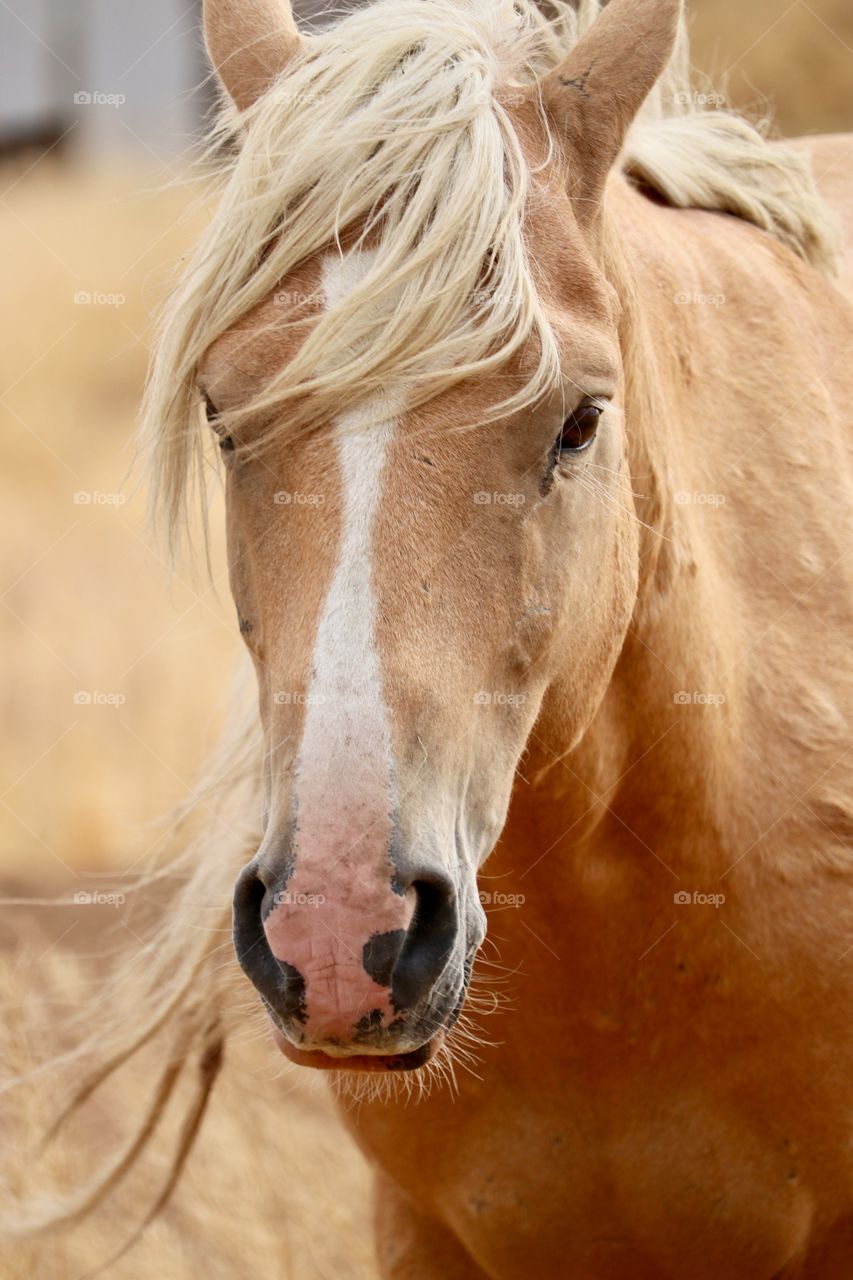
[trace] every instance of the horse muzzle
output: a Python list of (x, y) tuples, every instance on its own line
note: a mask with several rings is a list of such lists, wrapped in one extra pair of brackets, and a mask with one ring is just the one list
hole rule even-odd
[(280, 1049), (295, 1063), (320, 1069), (409, 1070), (423, 1066), (438, 1051), (448, 1028), (461, 1010), (474, 950), (468, 942), (455, 885), (444, 869), (414, 866), (404, 874), (339, 864), (308, 880), (285, 862), (260, 853), (242, 870), (235, 887), (233, 906), (234, 943), (239, 962), (266, 1005)]

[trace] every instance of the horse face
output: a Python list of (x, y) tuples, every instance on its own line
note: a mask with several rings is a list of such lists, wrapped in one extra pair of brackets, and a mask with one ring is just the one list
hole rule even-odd
[[(635, 552), (619, 410), (620, 372), (609, 294), (576, 237), (569, 294), (554, 298), (553, 324), (563, 336), (564, 386), (554, 398), (520, 417), (487, 422), (495, 391), (480, 383), (461, 387), (413, 412), (395, 390), (301, 438), (274, 443), (253, 456), (250, 438), (225, 453), (231, 582), (244, 638), (256, 665), (267, 754), (267, 811), (263, 843), (237, 883), (234, 930), (240, 961), (265, 1000), (289, 1057), (313, 1066), (417, 1067), (434, 1051), (461, 1008), (473, 958), (486, 930), (475, 874), (501, 834), (517, 766), (546, 700), (579, 737), (603, 694), (633, 604)], [(252, 381), (289, 356), (270, 300), (212, 349), (201, 373), (210, 402), (230, 410), (257, 390)], [(309, 265), (280, 295), (301, 298), (336, 292), (359, 265), (336, 255)], [(540, 254), (559, 252), (546, 236)]]
[[(390, 349), (419, 337), (389, 287), (358, 290), (383, 251), (355, 220), (333, 252), (294, 254), (276, 278), (273, 231), (250, 265), (277, 291), (254, 305), (212, 345), (198, 371), (213, 412), (240, 426), (225, 446), (231, 579), (243, 635), (255, 661), (266, 742), (266, 815), (262, 845), (237, 882), (234, 914), (237, 955), (264, 998), (286, 1053), (306, 1065), (377, 1069), (418, 1067), (432, 1055), (461, 1008), (474, 956), (486, 930), (475, 874), (501, 833), (521, 755), (558, 723), (560, 751), (581, 737), (605, 693), (636, 599), (638, 547), (621, 418), (622, 383), (617, 306), (599, 263), (607, 257), (600, 199), (631, 120), (671, 53), (680, 3), (616, 0), (562, 64), (484, 121), (477, 57), (447, 102), (447, 120), (466, 102), (468, 156), (492, 154), (490, 203), (465, 190), (456, 161), (441, 170), (456, 188), (456, 229), (437, 239), (429, 209), (442, 209), (446, 187), (430, 202), (408, 185), (433, 253), (450, 260), (484, 215), (498, 240), (519, 215), (502, 202), (521, 150), (531, 180), (520, 229), (540, 317), (491, 372), (485, 356), (467, 381), (448, 381), (424, 403), (414, 403), (403, 379), (369, 378), (312, 432), (297, 434), (263, 408), (265, 387), (294, 360), (308, 396), (314, 375), (298, 362), (307, 327), (287, 323), (329, 310), (335, 360), (373, 368), (357, 338), (379, 332)], [(233, 45), (231, 14), (208, 5), (208, 43), (230, 95), (242, 107), (275, 83), (248, 132), (246, 174), (270, 174), (266, 128), (277, 119), (287, 83), (275, 79), (300, 46), (286, 5), (258, 0), (253, 39)], [(302, 243), (317, 244), (316, 224), (337, 209), (336, 174), (351, 161), (339, 148), (324, 170), (311, 168), (328, 135), (316, 129), (300, 154), (305, 175), (289, 192)], [(364, 167), (423, 137), (415, 129), (384, 153), (371, 143), (348, 177), (348, 196), (369, 220), (380, 192)], [(531, 382), (547, 342), (557, 358), (527, 411), (498, 417), (492, 410)], [(426, 351), (440, 350), (442, 293), (426, 289), (436, 306), (415, 311)], [(373, 73), (376, 81), (412, 65), (412, 36), (405, 31), (395, 64), (382, 37)], [(448, 290), (503, 258), (478, 239), (478, 259), (445, 279)], [(313, 62), (296, 57), (294, 97), (311, 96)], [(347, 95), (344, 82), (322, 99), (333, 113)], [(429, 96), (435, 69), (427, 59), (417, 92)], [(264, 449), (255, 449), (252, 412), (264, 418)], [(440, 43), (448, 76), (464, 63)], [(315, 343), (309, 364), (322, 372), (328, 353)], [(363, 311), (371, 303), (390, 309), (381, 325)], [(376, 129), (388, 134), (390, 110), (377, 108)], [(274, 229), (283, 196), (277, 190), (268, 212)], [(239, 245), (218, 264), (226, 280)], [(405, 185), (420, 156), (397, 175)], [(351, 51), (331, 44), (350, 68)]]

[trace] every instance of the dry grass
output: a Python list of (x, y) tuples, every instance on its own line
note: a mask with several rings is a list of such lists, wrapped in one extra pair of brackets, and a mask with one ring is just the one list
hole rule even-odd
[[(138, 175), (99, 177), (53, 167), (48, 162), (14, 186), (0, 213), (0, 232), (4, 246), (4, 324), (0, 348), (5, 446), (0, 495), (5, 524), (0, 556), (3, 608), (0, 615), (7, 676), (2, 685), (3, 722), (11, 729), (0, 746), (4, 792), (0, 816), (0, 867), (45, 881), (132, 861), (147, 843), (139, 827), (187, 793), (197, 762), (215, 737), (237, 645), (221, 562), (216, 564), (216, 589), (169, 576), (145, 530), (145, 498), (129, 475), (138, 400), (145, 369), (151, 309), (168, 285), (170, 269), (201, 223), (203, 191), (145, 190)], [(121, 306), (74, 303), (78, 292), (124, 296)], [(74, 703), (78, 694), (123, 697), (124, 703)], [(95, 495), (90, 503), (74, 502), (78, 494)]]
[(727, 0), (686, 0), (692, 37), (695, 63), (717, 81), (725, 81), (730, 102), (736, 107), (760, 112), (768, 102), (781, 132), (791, 135), (853, 130), (853, 98), (850, 88), (853, 71), (853, 8), (848, 0)]
[[(168, 285), (171, 267), (204, 220), (204, 189), (149, 189), (136, 173), (100, 175), (43, 163), (24, 177), (20, 169), (0, 175), (4, 286), (0, 364), (5, 447), (0, 489), (5, 534), (0, 542), (0, 631), (5, 659), (0, 705), (5, 732), (0, 743), (0, 883), (43, 896), (81, 887), (111, 889), (107, 872), (136, 865), (156, 837), (146, 824), (188, 794), (197, 764), (217, 736), (238, 644), (220, 556), (214, 555), (215, 588), (168, 575), (144, 529), (144, 501), (126, 481), (152, 310)], [(371, 1275), (365, 1170), (333, 1118), (320, 1084), (280, 1065), (251, 1016), (234, 1044), (201, 1141), (172, 1208), (110, 1276), (175, 1280), (197, 1276), (360, 1280)], [(853, 11), (847, 0), (694, 0), (695, 59), (704, 70), (730, 71), (730, 95), (738, 104), (773, 97), (782, 126), (792, 131), (852, 128)], [(109, 913), (97, 908), (42, 912), (38, 940), (29, 929), (2, 984), (9, 1070), (20, 1070), (61, 1039), (60, 1014), (74, 1007), (89, 979), (109, 970), (109, 960), (87, 959)], [(29, 1280), (76, 1280), (117, 1247), (144, 1213), (164, 1165), (154, 1158), (118, 1199), (85, 1228), (4, 1254), (2, 1274)], [(71, 1182), (138, 1109), (150, 1085), (151, 1059), (124, 1078), (52, 1154), (45, 1168)], [(58, 1096), (54, 1090), (18, 1103), (2, 1125), (4, 1145), (26, 1151)], [(121, 306), (76, 304), (80, 292), (125, 295)], [(74, 703), (78, 692), (121, 695), (122, 704)], [(126, 496), (127, 502), (74, 504), (78, 492)], [(25, 1157), (21, 1167), (44, 1190), (46, 1173)], [(6, 908), (12, 927), (30, 917)]]
[[(272, 1280), (375, 1280), (368, 1215), (367, 1170), (353, 1145), (341, 1131), (321, 1080), (290, 1066), (272, 1052), (261, 1012), (253, 1010), (229, 1041), (225, 1067), (212, 1099), (209, 1114), (175, 1200), (122, 1259), (103, 1270), (111, 1280), (197, 1280), (199, 1276), (238, 1280), (249, 1276)], [(93, 1157), (115, 1149), (132, 1128), (134, 1117), (151, 1095), (164, 1050), (160, 1044), (111, 1083), (81, 1121), (75, 1123), (38, 1159), (37, 1140), (61, 1108), (67, 1090), (26, 1088), (5, 1099), (2, 1148), (17, 1170), (11, 1191), (37, 1197), (51, 1196), (54, 1185), (67, 1190), (90, 1175)], [(134, 1232), (158, 1194), (175, 1140), (180, 1095), (169, 1109), (155, 1151), (93, 1218), (73, 1230), (2, 1247), (1, 1275), (9, 1280), (82, 1280), (111, 1259)], [(56, 1045), (64, 1022), (73, 1018), (79, 991), (92, 988), (92, 965), (55, 948), (39, 961), (34, 985), (32, 959), (50, 947), (50, 930), (41, 939), (29, 934), (17, 965), (4, 968), (1, 990), (6, 1031), (2, 1078), (29, 1068)], [(4, 1194), (2, 1213), (8, 1213), (12, 1199)]]

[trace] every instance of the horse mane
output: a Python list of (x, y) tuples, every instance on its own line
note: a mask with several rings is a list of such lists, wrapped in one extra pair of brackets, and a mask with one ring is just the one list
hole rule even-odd
[[(191, 258), (165, 314), (147, 390), (144, 418), (155, 478), (154, 493), (173, 533), (185, 530), (187, 493), (203, 494), (208, 431), (198, 429), (196, 370), (209, 346), (268, 298), (297, 266), (359, 228), (357, 244), (379, 248), (358, 287), (319, 315), (294, 318), (284, 306), (273, 324), (305, 332), (303, 346), (256, 398), (221, 422), (225, 430), (245, 419), (276, 420), (276, 436), (329, 420), (346, 403), (365, 402), (392, 383), (403, 388), (412, 409), (469, 377), (497, 372), (527, 344), (538, 357), (523, 386), (491, 409), (495, 417), (522, 409), (559, 385), (558, 345), (539, 296), (523, 233), (526, 196), (537, 175), (530, 171), (511, 121), (512, 98), (562, 60), (598, 15), (602, 0), (550, 0), (542, 7), (533, 0), (375, 0), (319, 34), (305, 36), (303, 51), (240, 120), (226, 108), (213, 130), (220, 161), (221, 200), (215, 217)], [(802, 154), (766, 139), (766, 131), (730, 111), (706, 108), (717, 98), (692, 89), (686, 31), (683, 22), (673, 59), (631, 129), (622, 158), (623, 172), (674, 206), (723, 211), (753, 222), (823, 270), (833, 261), (833, 226)]]
[[(541, 7), (529, 0), (376, 0), (320, 34), (305, 36), (305, 51), (238, 122), (226, 108), (212, 130), (222, 191), (219, 208), (164, 315), (146, 395), (144, 421), (159, 502), (173, 532), (187, 526), (187, 493), (205, 491), (206, 433), (198, 424), (196, 371), (209, 345), (259, 305), (295, 267), (358, 225), (362, 239), (382, 246), (357, 289), (314, 322), (296, 358), (239, 416), (287, 408), (287, 431), (295, 431), (392, 381), (404, 381), (410, 404), (424, 402), (464, 378), (498, 369), (531, 338), (539, 359), (525, 386), (494, 409), (505, 414), (537, 399), (558, 380), (557, 344), (538, 294), (523, 236), (525, 198), (537, 175), (529, 172), (507, 109), (513, 90), (532, 83), (560, 61), (599, 14), (603, 0), (553, 1)], [(100, 1006), (109, 1022), (85, 1043), (32, 1074), (86, 1065), (61, 1119), (83, 1106), (103, 1081), (154, 1040), (166, 1041), (160, 1080), (132, 1138), (90, 1185), (67, 1199), (47, 1197), (18, 1219), (26, 1231), (78, 1221), (108, 1195), (145, 1151), (174, 1091), (182, 1063), (198, 1059), (199, 1078), (157, 1209), (161, 1208), (188, 1153), (218, 1066), (223, 1032), (216, 1015), (226, 1004), (226, 984), (213, 958), (228, 924), (228, 892), (236, 867), (253, 851), (257, 835), (245, 821), (259, 812), (260, 743), (252, 715), (228, 736), (193, 800), (213, 817), (182, 858), (185, 874), (143, 959), (131, 959)], [(833, 262), (833, 228), (804, 158), (731, 111), (707, 110), (691, 86), (686, 33), (682, 30), (673, 59), (632, 129), (623, 154), (622, 171), (674, 206), (724, 211), (749, 220), (825, 271)], [(199, 910), (221, 902), (208, 920)]]

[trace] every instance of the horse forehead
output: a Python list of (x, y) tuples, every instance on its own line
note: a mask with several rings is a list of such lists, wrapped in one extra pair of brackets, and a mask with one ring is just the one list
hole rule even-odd
[(319, 253), (296, 267), (276, 288), (234, 325), (212, 343), (204, 355), (198, 372), (213, 400), (219, 404), (218, 392), (224, 408), (250, 399), (262, 393), (271, 377), (292, 361), (310, 331), (310, 320), (325, 310), (327, 302), (323, 286), (325, 253)]
[[(337, 250), (326, 248), (303, 262), (279, 282), (277, 287), (207, 348), (198, 372), (213, 400), (225, 408), (261, 394), (270, 378), (294, 359), (310, 331), (311, 321), (340, 300), (352, 282), (349, 271), (336, 269)], [(606, 324), (612, 317), (611, 291), (587, 250), (564, 193), (547, 183), (534, 197), (526, 224), (526, 239), (537, 260), (540, 291), (560, 309), (577, 311), (578, 317)], [(349, 252), (352, 258), (371, 258), (375, 251), (372, 247), (363, 254)]]
[[(277, 287), (207, 349), (198, 372), (213, 401), (225, 410), (261, 395), (270, 380), (293, 360), (311, 330), (311, 321), (338, 303), (360, 278), (362, 265), (372, 260), (378, 250), (373, 245), (362, 252), (350, 250), (342, 260), (338, 250), (323, 248), (288, 274)], [(568, 355), (590, 345), (597, 346), (609, 338), (619, 309), (615, 294), (598, 266), (575, 219), (562, 175), (553, 164), (541, 171), (525, 223), (525, 237), (536, 259), (539, 291), (557, 336)], [(528, 343), (511, 358), (505, 376), (524, 381), (524, 371), (534, 357)], [(479, 405), (489, 397), (481, 388), (474, 396)]]

